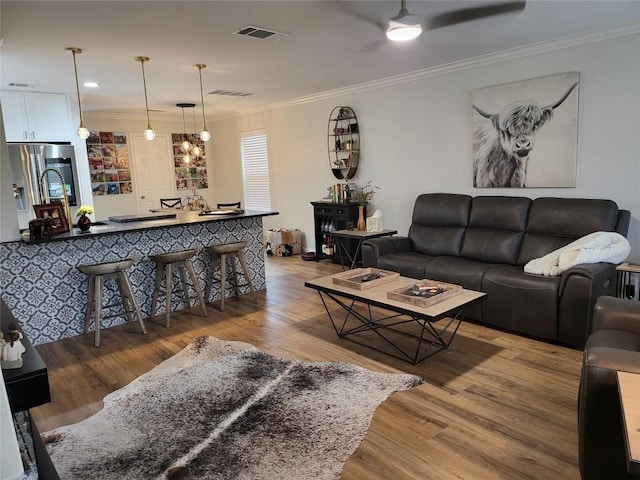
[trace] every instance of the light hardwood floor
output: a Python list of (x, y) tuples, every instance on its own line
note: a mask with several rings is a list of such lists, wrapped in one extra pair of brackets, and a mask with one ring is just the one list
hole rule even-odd
[(273, 355), (317, 361), (334, 360), (345, 361), (378, 371), (415, 373), (426, 379), (424, 384), (409, 391), (395, 393), (377, 409), (370, 428), (363, 442), (345, 465), (343, 480), (488, 479), (579, 479), (577, 464), (576, 403), (582, 353), (463, 322), (451, 348), (415, 366), (337, 338), (316, 292), (304, 287), (304, 281), (340, 271), (340, 267), (324, 262), (305, 262), (296, 257), (267, 257), (267, 291), (258, 293), (258, 305), (253, 304), (249, 297), (226, 302), (224, 314), (211, 307), (207, 319), (190, 312), (172, 316), (171, 328), (162, 327), (162, 321), (147, 322), (148, 336), (139, 335), (136, 325), (123, 325), (103, 331), (100, 348), (93, 347), (92, 333), (36, 347), (48, 366), (53, 402), (31, 411), (41, 432), (84, 419), (100, 409), (104, 395), (122, 387), (181, 349), (195, 337), (201, 335), (248, 342)]

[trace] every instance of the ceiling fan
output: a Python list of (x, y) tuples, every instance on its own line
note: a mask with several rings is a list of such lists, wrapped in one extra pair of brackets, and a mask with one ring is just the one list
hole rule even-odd
[(502, 14), (517, 11), (524, 9), (526, 0), (500, 2), (479, 6), (468, 7), (430, 16), (421, 16), (409, 13), (406, 7), (406, 0), (401, 0), (401, 8), (398, 14), (390, 19), (385, 33), (388, 39), (395, 41), (406, 41), (417, 37), (421, 34), (423, 30), (430, 30), (490, 16)]
[(422, 32), (486, 17), (519, 11), (525, 8), (526, 0), (506, 1), (492, 3), (463, 8), (434, 15), (418, 15), (410, 13), (406, 7), (406, 0), (401, 0), (401, 6), (400, 11), (386, 22), (382, 22), (354, 9), (345, 1), (331, 2), (333, 8), (364, 21), (374, 24), (384, 31), (388, 39), (396, 41), (405, 41), (419, 36)]

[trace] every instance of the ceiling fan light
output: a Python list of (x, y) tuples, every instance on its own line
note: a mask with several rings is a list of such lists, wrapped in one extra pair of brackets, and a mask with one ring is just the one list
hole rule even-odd
[(418, 37), (422, 32), (422, 28), (420, 24), (413, 25), (409, 25), (397, 24), (388, 28), (386, 35), (389, 40), (396, 41), (407, 41)]

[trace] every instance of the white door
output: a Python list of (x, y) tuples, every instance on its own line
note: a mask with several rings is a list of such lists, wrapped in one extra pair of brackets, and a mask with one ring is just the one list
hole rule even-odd
[(133, 188), (137, 199), (137, 207), (138, 213), (147, 213), (152, 209), (160, 209), (160, 198), (167, 198), (176, 197), (173, 162), (171, 154), (172, 146), (169, 135), (159, 135), (152, 141), (146, 140), (142, 134), (130, 134), (132, 152), (135, 181)]

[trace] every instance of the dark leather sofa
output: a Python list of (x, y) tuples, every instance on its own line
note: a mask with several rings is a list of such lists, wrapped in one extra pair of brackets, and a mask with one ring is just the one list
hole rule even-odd
[(460, 194), (432, 193), (420, 195), (416, 200), (408, 236), (385, 237), (366, 241), (362, 245), (363, 266), (396, 271), (402, 275), (418, 279), (427, 278), (459, 285), (489, 294), (487, 300), (465, 312), (467, 318), (486, 325), (582, 349), (591, 330), (591, 320), (596, 299), (602, 295), (615, 295), (615, 265), (605, 263), (577, 265), (556, 278), (524, 273), (524, 265), (531, 260), (545, 255), (587, 234), (598, 231), (614, 231), (626, 236), (631, 212), (619, 209), (614, 201), (595, 199), (540, 198), (533, 200), (524, 197), (490, 196), (473, 197)]
[(631, 478), (639, 478), (628, 474), (624, 439), (625, 431), (623, 426), (616, 374), (617, 371), (640, 373), (640, 302), (611, 297), (600, 297), (596, 303), (593, 320), (593, 331), (588, 340), (584, 351), (578, 402), (578, 426), (579, 464), (582, 480), (617, 480)]

